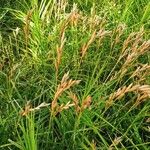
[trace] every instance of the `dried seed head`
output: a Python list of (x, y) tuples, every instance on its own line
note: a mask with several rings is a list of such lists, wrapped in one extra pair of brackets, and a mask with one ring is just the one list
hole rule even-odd
[(148, 123), (150, 123), (150, 118), (149, 118), (145, 121)]
[(84, 57), (87, 51), (87, 50), (93, 41), (95, 40), (96, 36), (96, 29), (92, 34), (89, 40), (86, 44), (84, 43), (81, 49), (81, 59)]
[(50, 104), (44, 102), (37, 106), (38, 107), (32, 108), (29, 100), (25, 106), (25, 108), (21, 113), (22, 116), (27, 116), (29, 112), (31, 112), (39, 110), (44, 107), (46, 107), (50, 105)]
[(117, 44), (120, 40), (120, 38), (126, 28), (126, 25), (124, 24), (119, 24), (116, 30), (117, 35), (115, 39), (115, 44)]
[(58, 45), (56, 51), (57, 49), (56, 53), (57, 51), (57, 57), (55, 63), (56, 72), (58, 73), (59, 66), (61, 62), (62, 53), (64, 45), (66, 40), (65, 35), (65, 28), (61, 34), (60, 45), (59, 47)]
[(146, 95), (148, 95), (146, 96), (150, 98), (150, 85), (141, 85), (143, 86), (139, 86), (138, 89), (141, 93), (142, 94)]
[(69, 96), (73, 101), (76, 113), (77, 115), (81, 110), (81, 109), (79, 105), (79, 101), (76, 95), (76, 94), (70, 92), (69, 95)]
[(31, 105), (29, 100), (25, 106), (24, 110), (20, 113), (22, 117), (23, 116), (27, 116), (30, 111)]
[(111, 31), (107, 31), (103, 29), (100, 29), (97, 34), (97, 37), (103, 37), (111, 34), (112, 32)]
[(91, 104), (91, 100), (92, 100), (91, 96), (87, 96), (82, 102), (81, 107), (79, 105), (79, 101), (76, 95), (72, 93), (69, 93), (69, 97), (73, 100), (75, 108), (77, 114), (80, 112), (84, 111), (84, 109), (89, 108)]
[(58, 106), (57, 99), (58, 101), (58, 99), (64, 91), (68, 90), (69, 88), (75, 85), (80, 83), (80, 80), (74, 80), (70, 79), (69, 81), (69, 72), (67, 72), (62, 78), (61, 82), (58, 86), (55, 93), (54, 98), (52, 102), (51, 107), (52, 112), (54, 112)]
[(142, 102), (148, 98), (150, 98), (150, 85), (135, 85), (131, 84), (127, 87), (125, 86), (121, 88), (120, 88), (115, 92), (110, 95), (108, 100), (106, 102), (105, 108), (107, 109), (111, 106), (112, 106), (115, 101), (120, 99), (127, 93), (132, 92), (137, 93), (138, 97), (137, 95), (137, 99), (135, 103), (136, 106), (140, 104)]
[(55, 4), (54, 8), (55, 14), (54, 14), (57, 21), (60, 21), (62, 18), (62, 14), (65, 14), (66, 12), (66, 8), (68, 4), (67, 0), (58, 0), (54, 2), (56, 3)]
[(108, 150), (113, 150), (115, 146), (116, 146), (122, 141), (122, 137), (118, 137), (116, 138), (111, 142), (113, 143), (109, 146)]
[(144, 76), (146, 76), (146, 74), (150, 72), (150, 65), (146, 64), (142, 64), (138, 67), (137, 68), (132, 74), (131, 77), (132, 78), (136, 76), (139, 76), (137, 77), (142, 78), (142, 75), (144, 71)]
[(76, 95), (77, 94), (75, 94), (71, 92), (69, 94), (69, 99), (70, 97), (73, 101), (75, 105), (75, 107), (78, 107), (79, 101)]
[(120, 70), (119, 73), (120, 76), (124, 76), (128, 70), (128, 68), (133, 67), (134, 67), (134, 61), (140, 56), (144, 54), (150, 50), (150, 40), (146, 41), (143, 41), (143, 38), (144, 30), (142, 27), (141, 30), (139, 32), (135, 33), (131, 33), (129, 36), (124, 42), (121, 54), (119, 58), (119, 62), (123, 57), (125, 61)]
[(70, 100), (66, 105), (62, 104), (59, 106), (58, 107), (55, 113), (55, 115), (56, 115), (64, 110), (66, 110), (73, 106), (74, 106), (74, 104), (70, 104)]
[(92, 98), (91, 96), (87, 96), (86, 99), (83, 100), (81, 107), (81, 111), (82, 111), (87, 108), (90, 107)]
[(123, 55), (122, 53), (119, 59), (120, 61), (123, 57), (127, 57), (125, 59), (125, 61), (120, 70), (120, 74), (122, 74), (119, 76), (124, 76), (126, 72), (127, 72), (129, 67), (132, 66), (133, 68), (134, 64), (133, 66), (134, 59), (135, 60), (140, 56), (144, 54), (149, 50), (150, 50), (150, 42), (148, 41), (143, 42), (139, 47), (139, 44), (136, 43), (136, 45), (134, 42), (130, 49), (124, 50)]
[(9, 78), (13, 78), (12, 77), (15, 73), (17, 69), (20, 65), (21, 64), (14, 64), (11, 68), (9, 72)]
[(77, 6), (74, 2), (73, 7), (73, 8), (70, 14), (69, 18), (69, 22), (70, 22), (72, 26), (77, 26), (78, 21), (80, 17), (80, 14), (78, 12)]

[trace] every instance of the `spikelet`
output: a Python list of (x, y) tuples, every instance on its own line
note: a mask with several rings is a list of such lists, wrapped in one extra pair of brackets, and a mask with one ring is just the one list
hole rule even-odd
[(56, 72), (58, 75), (58, 71), (61, 61), (62, 54), (64, 45), (66, 40), (65, 35), (65, 28), (63, 28), (62, 32), (61, 30), (61, 35), (60, 46), (57, 46), (57, 50), (56, 48), (57, 52), (57, 57), (55, 63)]
[(71, 22), (71, 26), (77, 26), (78, 20), (79, 22), (80, 15), (77, 8), (77, 6), (74, 2), (72, 10), (69, 16), (69, 20), (68, 18), (69, 22), (70, 24)]
[(71, 92), (69, 94), (69, 99), (70, 97), (73, 101), (75, 109), (77, 114), (79, 113), (81, 109), (79, 105), (79, 101), (76, 95), (77, 94), (75, 94)]
[(150, 70), (150, 65), (146, 64), (139, 64), (141, 65), (137, 67), (135, 71), (131, 74), (131, 78), (135, 78), (134, 81), (137, 77), (137, 82), (139, 83), (145, 80), (146, 77), (149, 76)]
[(60, 107), (59, 105), (56, 112), (55, 113), (56, 116), (57, 114), (63, 112), (61, 111), (66, 110), (75, 105), (72, 103), (71, 105), (70, 100), (68, 103), (64, 105), (65, 104), (61, 104)]
[(29, 100), (25, 106), (25, 108), (21, 111), (20, 115), (21, 113), (21, 116), (28, 116), (26, 115), (30, 112), (31, 106), (30, 101)]
[(87, 51), (87, 50), (93, 41), (95, 40), (96, 36), (96, 29), (92, 34), (88, 42), (84, 44), (83, 45), (81, 49), (81, 59), (84, 57)]
[(150, 118), (146, 119), (146, 122), (149, 123), (150, 123)]
[(136, 108), (140, 103), (141, 103), (145, 101), (145, 100), (150, 98), (150, 85), (141, 85), (143, 86), (139, 86), (137, 90), (139, 91), (139, 93), (136, 101), (134, 105), (135, 105)]
[[(122, 54), (120, 56), (118, 61), (119, 61), (123, 58), (125, 58), (125, 61), (121, 68), (119, 72), (120, 72), (120, 76), (124, 76), (128, 70), (128, 69), (131, 65), (132, 67), (134, 66), (133, 63), (138, 57), (144, 54), (150, 50), (150, 40), (146, 41), (143, 42), (142, 35), (143, 37), (143, 31), (142, 28), (140, 32), (129, 35), (129, 37), (125, 41), (123, 45)], [(130, 48), (127, 48), (128, 47)]]
[(87, 96), (84, 100), (83, 99), (80, 107), (79, 102), (79, 101), (77, 97), (74, 93), (70, 92), (69, 95), (69, 99), (70, 97), (73, 101), (76, 112), (76, 114), (80, 114), (79, 113), (84, 111), (86, 109), (90, 107), (92, 98), (91, 96)]
[(11, 68), (9, 72), (9, 79), (12, 78), (20, 64), (14, 64)]
[(82, 101), (81, 110), (82, 111), (87, 108), (89, 108), (91, 104), (92, 98), (91, 96), (88, 96)]
[(32, 108), (32, 107), (30, 103), (30, 101), (28, 101), (26, 105), (25, 106), (25, 107), (20, 114), (23, 116), (27, 116), (30, 112), (36, 111), (41, 109), (41, 108), (49, 106), (50, 104), (44, 102), (37, 106), (38, 107)]
[(59, 0), (55, 1), (54, 11), (54, 15), (56, 20), (59, 21), (61, 20), (63, 15), (61, 14), (65, 14), (66, 8), (68, 4), (68, 1), (66, 0)]
[(105, 108), (107, 109), (112, 106), (115, 101), (120, 99), (125, 96), (126, 93), (132, 92), (137, 93), (137, 99), (135, 103), (136, 107), (138, 105), (145, 100), (145, 99), (150, 98), (150, 86), (148, 85), (136, 85), (130, 84), (130, 85), (126, 87), (126, 86), (123, 87), (118, 89), (118, 90), (110, 95), (108, 100), (106, 102)]
[(52, 102), (51, 107), (52, 112), (53, 114), (58, 106), (58, 102), (57, 104), (58, 99), (62, 94), (63, 92), (67, 90), (71, 87), (75, 85), (80, 83), (80, 80), (75, 80), (69, 79), (69, 72), (65, 74), (64, 75), (61, 81), (61, 82), (58, 86), (55, 93), (54, 98)]
[[(111, 49), (118, 43), (120, 42), (120, 38), (124, 32), (125, 28), (126, 30), (126, 25), (124, 24), (119, 24), (116, 29), (112, 35)], [(115, 34), (116, 35), (115, 40), (113, 36), (113, 35)]]
[(115, 146), (116, 146), (122, 141), (122, 137), (117, 137), (111, 142), (113, 143), (109, 146), (108, 150), (113, 150)]
[(35, 8), (32, 9), (28, 11), (26, 16), (25, 19), (25, 26), (23, 28), (25, 36), (26, 48), (27, 48), (29, 36), (30, 24), (31, 19), (34, 9)]

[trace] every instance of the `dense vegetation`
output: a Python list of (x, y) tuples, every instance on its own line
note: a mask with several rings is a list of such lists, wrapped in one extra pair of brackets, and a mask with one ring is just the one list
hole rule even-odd
[(149, 0), (52, 0), (6, 0), (1, 0), (0, 5), (0, 149), (10, 149), (33, 150), (66, 149), (70, 150), (74, 149), (111, 150), (115, 149), (148, 150), (150, 147), (150, 50), (150, 4)]

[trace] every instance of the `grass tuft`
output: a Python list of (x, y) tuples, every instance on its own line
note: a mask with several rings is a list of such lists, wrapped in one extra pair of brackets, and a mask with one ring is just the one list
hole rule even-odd
[(123, 1), (93, 0), (78, 0), (74, 1), (68, 0), (34, 0), (14, 1), (12, 4), (10, 0), (7, 3), (1, 2), (0, 19), (0, 120), (0, 133), (1, 137), (0, 144), (1, 149), (37, 150), (60, 149), (105, 149), (113, 150), (122, 149), (148, 150), (150, 145), (150, 116), (149, 112), (150, 108), (150, 39), (149, 25), (150, 21), (149, 13), (150, 3), (148, 0), (129, 0)]

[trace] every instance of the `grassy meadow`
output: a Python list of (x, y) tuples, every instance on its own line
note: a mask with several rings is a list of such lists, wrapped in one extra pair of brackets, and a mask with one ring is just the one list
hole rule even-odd
[(0, 3), (0, 150), (76, 150), (80, 149), (87, 150), (150, 150), (150, 0), (47, 0), (1, 0)]

